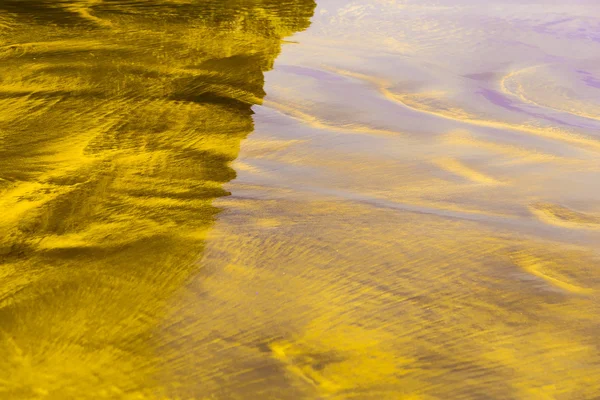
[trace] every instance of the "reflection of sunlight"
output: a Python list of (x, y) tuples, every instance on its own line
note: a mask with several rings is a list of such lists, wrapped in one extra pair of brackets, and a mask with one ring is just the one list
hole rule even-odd
[[(440, 106), (440, 99), (443, 104), (443, 100), (434, 96), (440, 92), (420, 94), (422, 93), (401, 94), (395, 93), (389, 89), (390, 84), (380, 79), (362, 74), (328, 67), (326, 68), (343, 75), (373, 83), (385, 98), (402, 106), (415, 111), (446, 119), (462, 122), (469, 125), (509, 130), (535, 135), (540, 137), (563, 142), (581, 147), (587, 150), (596, 151), (600, 151), (600, 140), (588, 137), (562, 129), (553, 127), (543, 128), (539, 128), (528, 125), (518, 125), (492, 120), (484, 120), (461, 109), (453, 107)], [(433, 98), (429, 97), (434, 94)]]
[(2, 49), (1, 120), (0, 206), (11, 213), (0, 213), (0, 256), (3, 264), (0, 306), (1, 334), (15, 340), (0, 340), (0, 392), (2, 398), (167, 398), (169, 391), (152, 383), (160, 376), (158, 345), (151, 337), (166, 314), (165, 304), (198, 269), (197, 263), (218, 210), (211, 201), (228, 193), (222, 187), (236, 175), (228, 163), (237, 157), (241, 141), (253, 130), (251, 105), (262, 102), (264, 74), (280, 51), (280, 38), (307, 27), (315, 5), (311, 0), (267, 1), (240, 8), (238, 2), (213, 2), (207, 15), (207, 2), (151, 1), (143, 11), (136, 2), (77, 1), (52, 4), (36, 0), (17, 3), (10, 1), (0, 3), (0, 21), (8, 21), (8, 32), (0, 22), (1, 34), (15, 44)]
[[(541, 68), (535, 67), (531, 67), (525, 69), (511, 72), (501, 79), (501, 88), (504, 93), (516, 97), (525, 103), (530, 104), (545, 109), (574, 115), (593, 120), (600, 121), (600, 114), (597, 113), (600, 108), (600, 103), (593, 101), (594, 97), (594, 90), (590, 90), (586, 99), (584, 90), (580, 89), (581, 93), (577, 93), (564, 87), (557, 85), (554, 88), (552, 83), (544, 82), (544, 78), (548, 71), (540, 71)], [(528, 85), (533, 92), (528, 94), (528, 89), (523, 85)], [(552, 65), (546, 69), (552, 70)], [(541, 95), (540, 99), (534, 99)], [(551, 76), (546, 78), (555, 79)]]
[(317, 0), (267, 0), (0, 0), (0, 279), (0, 398), (9, 400), (76, 399), (171, 400), (290, 399), (592, 399), (600, 392), (600, 356), (595, 348), (600, 282), (600, 186), (597, 49), (595, 8), (588, 1), (558, 5), (549, 0), (492, 0), (484, 7), (475, 0)]

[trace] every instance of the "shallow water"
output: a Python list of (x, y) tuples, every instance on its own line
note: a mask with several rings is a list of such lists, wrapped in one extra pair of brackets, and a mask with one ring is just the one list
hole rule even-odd
[(553, 1), (463, 0), (219, 0), (3, 0), (0, 11), (0, 399), (594, 399), (600, 396), (600, 256), (600, 4), (583, 0), (560, 5)]

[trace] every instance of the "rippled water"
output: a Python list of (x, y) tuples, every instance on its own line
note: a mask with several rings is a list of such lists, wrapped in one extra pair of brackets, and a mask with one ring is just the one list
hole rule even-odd
[(257, 0), (1, 0), (0, 17), (0, 399), (596, 399), (600, 394), (600, 7), (596, 1), (490, 0)]

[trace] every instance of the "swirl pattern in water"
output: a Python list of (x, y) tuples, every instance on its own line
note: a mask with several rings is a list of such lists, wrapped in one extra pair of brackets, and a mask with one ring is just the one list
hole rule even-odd
[(284, 399), (526, 399), (586, 400), (600, 397), (600, 133), (600, 7), (595, 0), (580, 0), (562, 4), (549, 0), (319, 0), (189, 0), (1, 0), (0, 17), (0, 398), (10, 400), (123, 399), (127, 400)]

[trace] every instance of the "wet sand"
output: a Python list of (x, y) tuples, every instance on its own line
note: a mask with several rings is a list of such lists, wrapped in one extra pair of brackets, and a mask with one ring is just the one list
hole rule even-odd
[(26, 1), (0, 3), (0, 263), (0, 398), (12, 399), (595, 399), (600, 393), (600, 257), (600, 36), (600, 7), (590, 0), (562, 6), (551, 2), (494, 0), (484, 7), (472, 0), (414, 1), (146, 1)]

